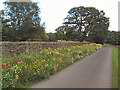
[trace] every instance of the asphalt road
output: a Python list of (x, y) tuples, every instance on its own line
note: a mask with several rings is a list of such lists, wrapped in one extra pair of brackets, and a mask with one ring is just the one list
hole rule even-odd
[(102, 48), (90, 55), (75, 63), (70, 66), (59, 72), (54, 75), (50, 76), (51, 77), (47, 80), (44, 80), (32, 86), (31, 88), (111, 88), (112, 86), (112, 52), (111, 48), (107, 47), (104, 47)]

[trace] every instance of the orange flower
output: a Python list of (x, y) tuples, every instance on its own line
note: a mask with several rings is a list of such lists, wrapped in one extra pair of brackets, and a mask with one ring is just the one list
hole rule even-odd
[(15, 85), (12, 86), (15, 87)]
[(52, 51), (53, 53), (53, 50)]
[(59, 60), (62, 61), (62, 59)]

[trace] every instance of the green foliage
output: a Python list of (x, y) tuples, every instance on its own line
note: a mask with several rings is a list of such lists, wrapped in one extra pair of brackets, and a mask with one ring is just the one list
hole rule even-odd
[(79, 7), (75, 7), (71, 9), (68, 11), (69, 15), (64, 19), (64, 25), (59, 27), (56, 29), (57, 33), (57, 39), (62, 40), (74, 40), (81, 41), (86, 40), (98, 43), (104, 43), (107, 37), (106, 36), (109, 25), (109, 18), (105, 17), (104, 15), (105, 15), (104, 11), (100, 11), (93, 7), (85, 7), (81, 6)]
[(40, 9), (37, 4), (38, 3), (28, 2), (4, 2), (5, 8), (6, 9), (2, 11), (2, 16), (1, 14), (3, 26), (2, 30), (3, 36), (3, 41), (22, 41), (20, 40), (24, 41), (30, 39), (36, 39), (43, 40), (46, 39), (44, 40), (48, 39), (46, 38), (47, 36), (45, 35), (45, 31), (44, 27), (40, 24), (41, 19), (39, 15), (40, 15)]
[[(17, 56), (10, 58), (3, 58), (2, 71), (2, 88), (22, 88), (26, 86), (28, 82), (34, 82), (34, 80), (38, 80), (39, 81), (49, 77), (49, 76), (54, 74), (59, 71), (70, 65), (84, 57), (92, 53), (102, 47), (102, 45), (98, 44), (84, 44), (86, 45), (78, 46), (74, 46), (67, 48), (61, 48), (53, 49), (49, 48), (41, 51), (37, 53), (31, 52), (28, 54), (24, 54), (24, 53), (18, 56)], [(26, 52), (28, 52), (27, 50)]]
[(47, 34), (49, 38), (49, 41), (56, 41), (57, 40), (56, 33), (50, 33), (52, 32), (48, 33)]
[(115, 31), (108, 31), (108, 36), (106, 42), (107, 43), (109, 43), (113, 45), (120, 45), (120, 32), (118, 31), (119, 32)]

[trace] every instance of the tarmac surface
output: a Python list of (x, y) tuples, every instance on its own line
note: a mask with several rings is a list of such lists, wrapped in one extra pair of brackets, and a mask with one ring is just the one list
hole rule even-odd
[(44, 80), (30, 87), (31, 88), (112, 88), (112, 51), (110, 47), (104, 47), (102, 48), (88, 56), (79, 61), (78, 61), (66, 68), (61, 71), (57, 72), (56, 74), (51, 76), (46, 80)]

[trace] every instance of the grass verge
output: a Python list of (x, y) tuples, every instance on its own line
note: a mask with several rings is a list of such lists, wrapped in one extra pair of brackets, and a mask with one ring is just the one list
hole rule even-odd
[(119, 61), (118, 63), (118, 57), (119, 55), (120, 56), (119, 54), (118, 56), (118, 51), (120, 50), (120, 48), (114, 47), (110, 47), (112, 48), (112, 52), (113, 62), (113, 70), (112, 68), (113, 72), (112, 71), (113, 75), (113, 79), (112, 77), (113, 84), (113, 88), (117, 88), (120, 87), (119, 83), (118, 85), (118, 79), (119, 81), (118, 76), (119, 74), (117, 73), (120, 73), (120, 71), (118, 69), (118, 65)]

